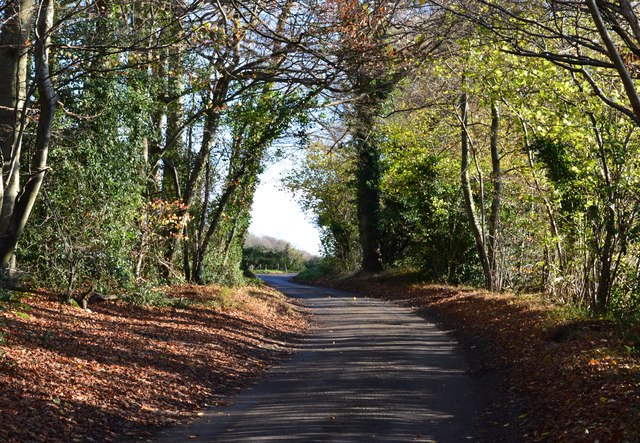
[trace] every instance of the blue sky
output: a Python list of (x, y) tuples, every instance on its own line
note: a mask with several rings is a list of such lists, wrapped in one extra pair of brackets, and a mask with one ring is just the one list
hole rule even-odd
[(255, 195), (252, 210), (252, 220), (249, 230), (253, 234), (262, 236), (266, 235), (287, 241), (297, 248), (319, 255), (320, 251), (320, 240), (318, 230), (311, 221), (311, 216), (304, 214), (292, 194), (283, 190), (280, 181), (283, 175), (287, 173), (289, 169), (293, 167), (291, 160), (286, 158), (269, 166), (263, 174)]

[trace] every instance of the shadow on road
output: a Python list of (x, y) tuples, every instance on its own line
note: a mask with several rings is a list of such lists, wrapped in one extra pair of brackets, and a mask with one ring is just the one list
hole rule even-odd
[(291, 360), (272, 370), (266, 379), (237, 397), (232, 405), (211, 410), (201, 419), (189, 426), (168, 431), (159, 441), (274, 442), (285, 441), (316, 442), (408, 442), (425, 441), (452, 442), (473, 440), (472, 434), (474, 414), (473, 396), (464, 360), (450, 337), (408, 310), (377, 300), (367, 299), (331, 289), (301, 286), (290, 282), (287, 276), (264, 276), (266, 282), (292, 297), (302, 299), (313, 315), (317, 327), (315, 333), (302, 344)]

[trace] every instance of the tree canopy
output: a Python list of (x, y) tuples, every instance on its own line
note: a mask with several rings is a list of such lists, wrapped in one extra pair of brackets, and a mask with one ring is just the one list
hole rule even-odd
[(88, 294), (134, 291), (168, 281), (241, 283), (251, 207), (261, 171), (279, 156), (278, 142), (286, 138), (305, 148), (306, 160), (284, 180), (321, 227), (326, 258), (334, 269), (375, 271), (396, 266), (418, 268), (430, 279), (483, 285), (493, 290), (543, 291), (557, 300), (582, 305), (599, 315), (614, 311), (636, 316), (640, 283), (640, 202), (638, 150), (640, 29), (637, 4), (626, 0), (615, 3), (596, 0), (507, 2), (489, 0), (361, 1), (346, 0), (160, 1), (138, 0), (4, 0), (0, 2), (0, 148), (4, 175), (0, 189), (0, 263), (5, 287), (48, 285), (68, 300)]

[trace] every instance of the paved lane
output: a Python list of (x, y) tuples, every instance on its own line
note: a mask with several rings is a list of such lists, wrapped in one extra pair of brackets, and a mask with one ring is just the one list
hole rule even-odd
[(264, 379), (249, 390), (237, 396), (231, 406), (214, 408), (192, 425), (168, 431), (160, 442), (205, 441), (212, 442), (440, 442), (473, 441), (472, 433), (474, 414), (472, 391), (464, 360), (452, 339), (434, 326), (408, 310), (382, 301), (363, 298), (331, 289), (303, 286), (290, 282), (286, 276), (263, 276), (265, 281), (289, 296), (302, 299), (313, 315), (317, 327), (315, 333), (302, 344), (292, 359), (271, 370)]

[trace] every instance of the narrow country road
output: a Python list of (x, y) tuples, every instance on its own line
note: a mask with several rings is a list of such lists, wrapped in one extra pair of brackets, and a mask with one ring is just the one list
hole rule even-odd
[(206, 441), (211, 442), (448, 442), (473, 441), (474, 406), (470, 380), (466, 373), (465, 363), (453, 340), (434, 326), (408, 310), (382, 301), (363, 298), (332, 289), (305, 286), (291, 283), (288, 276), (262, 276), (265, 282), (291, 297), (302, 299), (313, 315), (316, 329), (289, 361), (270, 371), (261, 382), (235, 398), (232, 405), (213, 409), (191, 425), (166, 431), (158, 442)]

